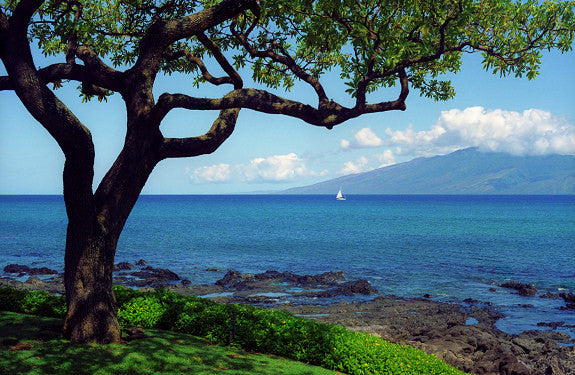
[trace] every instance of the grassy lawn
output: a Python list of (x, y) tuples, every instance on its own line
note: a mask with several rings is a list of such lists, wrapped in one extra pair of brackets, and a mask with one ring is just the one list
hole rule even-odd
[(250, 353), (232, 348), (211, 345), (205, 340), (193, 336), (166, 331), (146, 329), (144, 338), (117, 345), (76, 345), (62, 339), (60, 332), (62, 321), (57, 319), (0, 311), (0, 374), (220, 374), (338, 374), (333, 371), (274, 356)]

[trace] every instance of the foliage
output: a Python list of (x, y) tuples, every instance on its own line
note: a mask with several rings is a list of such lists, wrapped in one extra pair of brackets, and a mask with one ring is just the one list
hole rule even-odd
[(46, 292), (33, 290), (31, 291), (18, 290), (10, 287), (0, 287), (0, 310), (11, 311), (28, 314), (35, 314), (49, 317), (62, 318), (66, 311), (64, 297), (50, 294)]
[(157, 298), (151, 297), (150, 298), (144, 297), (136, 297), (121, 306), (118, 311), (118, 317), (120, 324), (144, 327), (153, 327), (157, 325), (166, 310), (165, 305), (160, 302)]
[[(539, 70), (542, 50), (556, 48), (563, 52), (571, 50), (575, 31), (574, 1), (453, 0), (433, 1), (329, 0), (261, 0), (258, 11), (244, 12), (206, 31), (207, 36), (222, 51), (230, 55), (236, 69), (250, 66), (253, 80), (273, 88), (291, 88), (297, 79), (306, 80), (306, 76), (318, 78), (330, 70), (337, 71), (348, 86), (348, 92), (354, 97), (361, 86), (366, 85), (367, 92), (375, 92), (378, 88), (395, 86), (399, 69), (408, 68), (410, 83), (423, 95), (438, 100), (449, 100), (455, 93), (450, 81), (438, 79), (441, 74), (459, 72), (462, 53), (479, 52), (483, 54), (484, 68), (496, 74), (535, 77)], [(115, 67), (125, 67), (134, 64), (138, 57), (140, 43), (155, 22), (175, 20), (219, 3), (213, 0), (88, 0), (81, 3), (64, 1), (46, 1), (40, 9), (29, 31), (30, 37), (46, 55), (67, 54), (72, 39), (77, 45), (86, 46), (99, 56), (112, 62)], [(167, 45), (161, 68), (167, 74), (178, 72), (193, 75), (197, 86), (208, 82), (201, 70), (197, 58), (206, 61), (213, 59), (214, 51), (198, 36), (190, 35)], [(12, 10), (18, 1), (6, 0), (2, 6), (8, 11)]]
[[(206, 338), (213, 344), (239, 347), (246, 350), (273, 354), (351, 374), (380, 374), (395, 373), (416, 374), (427, 373), (450, 374), (460, 374), (460, 372), (434, 357), (414, 348), (390, 343), (380, 338), (363, 333), (350, 331), (342, 327), (329, 324), (315, 322), (297, 317), (284, 311), (261, 309), (250, 305), (220, 304), (201, 298), (192, 296), (184, 296), (165, 290), (143, 293), (121, 287), (115, 287), (119, 310), (120, 321), (124, 327), (139, 326), (160, 328)], [(37, 293), (13, 291), (15, 290), (3, 287), (0, 291), (0, 302), (11, 293), (41, 295)], [(0, 305), (0, 309), (7, 310), (9, 306)], [(29, 299), (19, 298), (23, 301)]]
[(220, 373), (240, 375), (247, 374), (274, 375), (280, 374), (291, 375), (328, 375), (336, 372), (279, 357), (247, 352), (233, 348), (211, 345), (206, 340), (179, 333), (152, 329), (146, 329), (144, 338), (114, 345), (75, 345), (61, 338), (60, 328), (63, 322), (59, 319), (48, 318), (4, 312), (0, 312), (0, 374), (90, 374), (185, 374), (204, 375)]

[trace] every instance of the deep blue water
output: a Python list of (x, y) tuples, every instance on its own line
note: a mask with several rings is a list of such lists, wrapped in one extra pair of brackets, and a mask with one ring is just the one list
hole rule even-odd
[[(536, 322), (562, 322), (575, 325), (575, 311), (560, 311), (564, 301), (520, 296), (495, 286), (509, 280), (535, 284), (540, 293), (575, 292), (575, 196), (351, 196), (343, 203), (331, 196), (238, 195), (234, 196), (141, 196), (118, 243), (116, 261), (134, 262), (143, 258), (155, 267), (168, 268), (195, 283), (214, 283), (223, 273), (207, 272), (205, 268), (234, 269), (248, 274), (272, 270), (311, 274), (329, 271), (345, 271), (348, 277), (366, 278), (383, 294), (392, 294), (404, 297), (420, 297), (428, 292), (438, 300), (459, 302), (467, 298), (488, 302), (508, 316), (497, 323), (501, 329), (513, 333), (536, 328)], [(55, 196), (0, 196), (0, 267), (15, 263), (63, 269), (66, 216), (62, 198)]]

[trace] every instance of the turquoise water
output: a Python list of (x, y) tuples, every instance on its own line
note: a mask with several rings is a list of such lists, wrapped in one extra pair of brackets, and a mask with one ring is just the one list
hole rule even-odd
[[(308, 274), (343, 270), (349, 278), (366, 278), (383, 294), (393, 294), (404, 297), (420, 297), (427, 293), (437, 300), (459, 302), (467, 298), (491, 303), (507, 316), (498, 323), (500, 328), (513, 333), (536, 328), (536, 322), (564, 322), (575, 325), (575, 312), (559, 310), (564, 301), (519, 296), (496, 286), (509, 280), (535, 284), (540, 293), (575, 292), (575, 196), (351, 196), (343, 203), (330, 196), (239, 195), (235, 196), (142, 196), (138, 202), (119, 241), (116, 260), (134, 262), (143, 258), (155, 267), (168, 268), (195, 283), (214, 283), (223, 273), (206, 272), (205, 268), (232, 269), (249, 274), (273, 270)], [(16, 263), (62, 269), (66, 222), (62, 197), (5, 197), (0, 197), (0, 266)]]

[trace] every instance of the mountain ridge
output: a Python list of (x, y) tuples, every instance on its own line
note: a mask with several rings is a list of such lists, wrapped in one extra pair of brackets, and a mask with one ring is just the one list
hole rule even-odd
[(429, 157), (420, 157), (404, 163), (400, 163), (366, 172), (344, 176), (311, 185), (288, 189), (281, 192), (283, 194), (335, 194), (341, 185), (345, 194), (447, 194), (499, 194), (568, 195), (575, 194), (575, 156), (565, 155), (519, 156), (496, 152), (482, 152), (475, 148), (467, 148), (445, 155)]

